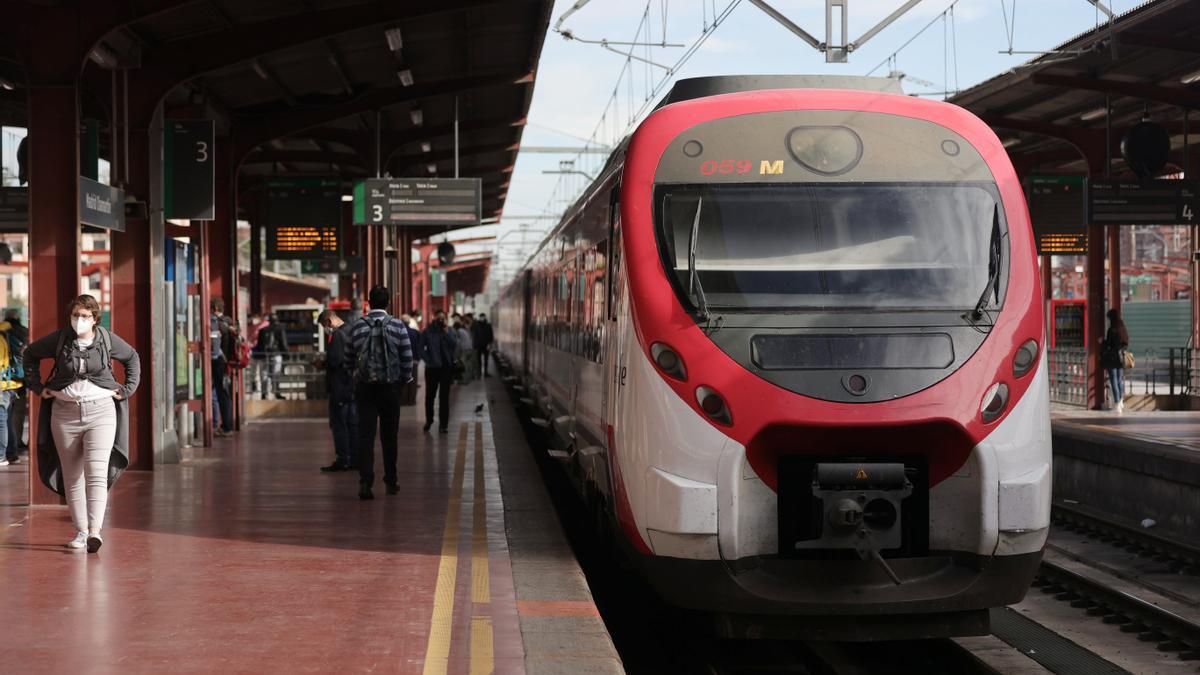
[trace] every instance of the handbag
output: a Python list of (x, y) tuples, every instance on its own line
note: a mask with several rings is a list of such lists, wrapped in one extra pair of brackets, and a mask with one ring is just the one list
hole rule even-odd
[(1133, 353), (1128, 350), (1122, 350), (1121, 355), (1123, 368), (1127, 369), (1131, 369), (1135, 367), (1136, 361)]

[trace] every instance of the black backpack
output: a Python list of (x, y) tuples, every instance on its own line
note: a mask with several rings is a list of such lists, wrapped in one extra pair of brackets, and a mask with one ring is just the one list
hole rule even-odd
[(358, 382), (372, 384), (392, 384), (401, 382), (401, 356), (399, 348), (388, 338), (387, 327), (392, 318), (363, 318), (368, 327), (368, 334), (365, 343), (357, 354), (355, 377)]

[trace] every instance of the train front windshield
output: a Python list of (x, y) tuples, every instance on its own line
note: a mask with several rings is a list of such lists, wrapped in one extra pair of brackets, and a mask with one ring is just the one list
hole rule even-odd
[(1000, 307), (1005, 269), (1004, 220), (993, 183), (834, 183), (806, 183), (661, 185), (656, 192), (656, 216), (665, 266), (673, 270), (679, 291), (689, 304), (729, 310), (834, 310), (847, 309), (956, 310)]

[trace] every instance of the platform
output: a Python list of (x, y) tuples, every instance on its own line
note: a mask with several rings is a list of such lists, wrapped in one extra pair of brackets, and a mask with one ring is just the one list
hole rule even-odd
[[(403, 408), (399, 468), (402, 493), (388, 497), (377, 484), (375, 501), (357, 499), (357, 473), (319, 473), (333, 455), (327, 426), (320, 419), (257, 422), (236, 438), (196, 452), (181, 464), (125, 474), (112, 493), (103, 550), (91, 556), (62, 548), (73, 532), (65, 508), (0, 508), (0, 569), (4, 569), (0, 622), (7, 640), (2, 660), (8, 672), (182, 672), (619, 673), (622, 668), (575, 560), (564, 539), (530, 451), (497, 381), (456, 388), (451, 434), (423, 434), (413, 408)], [(490, 407), (486, 385), (494, 388), (495, 410)]]
[(1200, 530), (1200, 412), (1157, 412), (1115, 414), (1107, 411), (1055, 412), (1052, 423), (1054, 458), (1054, 500), (1073, 502), (1133, 523), (1151, 519), (1160, 532), (1193, 541)]

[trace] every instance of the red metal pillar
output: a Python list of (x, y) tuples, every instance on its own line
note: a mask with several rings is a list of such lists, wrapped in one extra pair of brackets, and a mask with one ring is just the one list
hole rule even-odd
[[(1109, 225), (1107, 229), (1108, 281), (1108, 306), (1119, 311), (1122, 303), (1121, 286), (1121, 244), (1120, 240), (1121, 226), (1117, 225)], [(1168, 300), (1168, 295), (1163, 297)]]
[[(47, 86), (31, 85), (28, 94), (30, 216), (29, 253), (30, 324), (32, 337), (40, 337), (65, 325), (64, 310), (68, 302), (79, 293), (80, 271), (80, 234), (78, 204), (79, 155), (78, 142), (78, 110), (77, 89), (73, 84)], [(30, 452), (30, 504), (60, 504), (60, 497), (43, 486), (38, 478), (37, 452)], [(40, 402), (33, 398), (30, 412), (30, 427), (36, 433)], [(49, 374), (50, 364), (45, 362), (42, 371), (44, 377)]]
[(212, 296), (210, 292), (211, 277), (210, 272), (209, 247), (211, 239), (207, 222), (192, 221), (192, 227), (197, 233), (199, 242), (193, 242), (196, 246), (196, 268), (198, 275), (197, 283), (200, 301), (200, 320), (201, 324), (200, 357), (203, 382), (201, 407), (203, 417), (202, 426), (202, 444), (207, 447), (212, 445), (213, 435), (213, 398), (214, 375), (211, 368), (212, 354), (210, 329), (211, 321), (210, 303)]
[[(152, 355), (152, 321), (163, 320), (151, 312), (153, 284), (157, 281), (151, 279), (151, 246), (150, 223), (148, 219), (127, 220), (125, 233), (114, 233), (112, 246), (113, 302), (112, 325), (114, 330), (138, 352), (142, 363), (141, 381), (138, 392), (129, 402), (130, 469), (149, 470), (153, 468), (154, 429), (153, 414), (153, 385), (155, 377)], [(126, 188), (144, 202), (149, 195), (149, 128), (131, 128), (129, 157), (123, 158), (129, 165), (129, 182)]]
[[(237, 289), (236, 262), (236, 222), (237, 206), (234, 175), (235, 167), (232, 155), (232, 144), (229, 138), (216, 138), (214, 152), (214, 220), (205, 222), (205, 245), (202, 252), (207, 258), (207, 287), (210, 298), (219, 298), (223, 301), (226, 315), (236, 318)], [(235, 420), (239, 418), (240, 397), (236, 395), (240, 388), (238, 379), (235, 375), (231, 384), (231, 412)], [(233, 363), (236, 359), (236, 354), (226, 354), (227, 361)], [(211, 418), (209, 414), (205, 425), (211, 425)], [(238, 371), (231, 371), (232, 376)], [(236, 428), (236, 423), (229, 426)]]
[(252, 208), (251, 212), (254, 216), (250, 224), (250, 262), (249, 287), (250, 307), (251, 313), (264, 313), (262, 289), (262, 224), (261, 209)]

